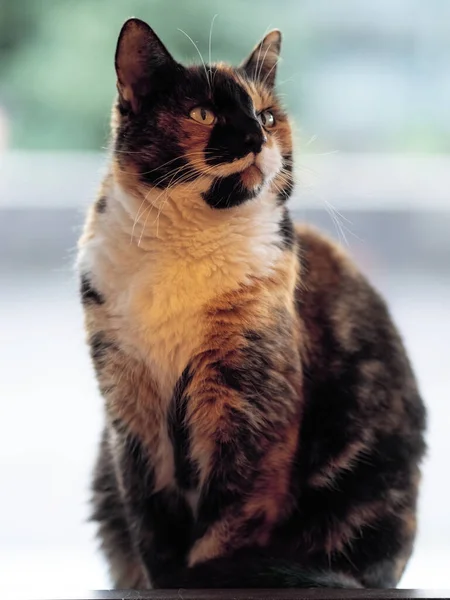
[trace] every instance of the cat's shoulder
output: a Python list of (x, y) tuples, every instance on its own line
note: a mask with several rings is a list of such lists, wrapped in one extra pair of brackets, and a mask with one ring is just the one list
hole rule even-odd
[(298, 254), (300, 266), (299, 282), (297, 288), (297, 301), (300, 314), (313, 327), (319, 324), (321, 328), (329, 327), (344, 346), (353, 346), (363, 338), (385, 340), (397, 339), (396, 329), (392, 322), (386, 302), (380, 293), (375, 289), (350, 256), (340, 245), (313, 227), (305, 225), (296, 225), (296, 233), (298, 240)]
[(361, 279), (362, 275), (355, 263), (343, 247), (318, 229), (310, 225), (300, 223), (295, 225), (301, 273), (304, 283), (312, 287), (318, 286), (322, 288), (327, 287), (331, 289), (341, 285), (347, 279)]

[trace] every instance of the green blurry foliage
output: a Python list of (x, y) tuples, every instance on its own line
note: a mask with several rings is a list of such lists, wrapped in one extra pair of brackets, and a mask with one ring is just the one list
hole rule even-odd
[(13, 147), (33, 149), (101, 149), (107, 139), (110, 109), (115, 92), (114, 51), (119, 30), (125, 19), (134, 16), (144, 19), (153, 27), (177, 59), (199, 62), (198, 54), (190, 41), (178, 28), (183, 29), (197, 43), (207, 63), (209, 50), (209, 36), (212, 19), (216, 15), (212, 37), (212, 59), (238, 62), (247, 55), (267, 28), (283, 25), (273, 18), (270, 8), (271, 2), (232, 0), (225, 2), (210, 0), (131, 0), (125, 1), (105, 0), (0, 0), (0, 104), (5, 106), (13, 121), (12, 142)]

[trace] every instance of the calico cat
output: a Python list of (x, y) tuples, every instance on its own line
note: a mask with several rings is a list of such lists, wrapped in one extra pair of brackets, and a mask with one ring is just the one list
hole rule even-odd
[(116, 588), (225, 587), (389, 587), (397, 585), (411, 552), (416, 528), (416, 506), (425, 414), (407, 356), (384, 303), (341, 249), (317, 232), (306, 227), (294, 227), (286, 203), (294, 187), (291, 131), (288, 117), (273, 90), (281, 39), (279, 31), (271, 31), (237, 69), (225, 64), (185, 67), (175, 61), (149, 26), (133, 18), (122, 27), (115, 57), (118, 97), (113, 109), (111, 161), (97, 202), (91, 207), (79, 246), (79, 268), (88, 342), (105, 408), (105, 426), (94, 478), (94, 516)]

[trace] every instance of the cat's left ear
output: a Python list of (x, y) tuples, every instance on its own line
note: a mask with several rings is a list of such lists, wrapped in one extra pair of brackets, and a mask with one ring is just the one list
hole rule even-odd
[(147, 94), (151, 93), (152, 88), (156, 85), (158, 76), (167, 76), (173, 68), (177, 66), (176, 62), (152, 29), (144, 22), (134, 17), (125, 22), (120, 32), (115, 55), (115, 65), (117, 76), (117, 86), (119, 93), (119, 99), (122, 104), (130, 106), (134, 113), (138, 112), (143, 100)]
[(255, 48), (247, 59), (240, 65), (250, 78), (261, 81), (270, 88), (274, 87), (277, 65), (280, 53), (282, 36), (280, 30), (271, 30)]

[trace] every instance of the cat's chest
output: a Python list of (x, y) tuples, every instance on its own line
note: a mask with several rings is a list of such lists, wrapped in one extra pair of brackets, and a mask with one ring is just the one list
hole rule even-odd
[(163, 400), (170, 402), (176, 382), (189, 362), (194, 352), (201, 347), (205, 334), (204, 306), (210, 295), (199, 291), (195, 283), (195, 278), (186, 265), (179, 265), (173, 270), (166, 269), (163, 273), (155, 266), (150, 263), (133, 272), (128, 271), (121, 279), (122, 284), (115, 294), (114, 318), (118, 335), (125, 345), (134, 349), (147, 365)]

